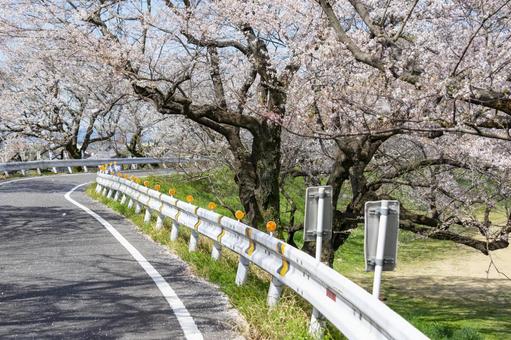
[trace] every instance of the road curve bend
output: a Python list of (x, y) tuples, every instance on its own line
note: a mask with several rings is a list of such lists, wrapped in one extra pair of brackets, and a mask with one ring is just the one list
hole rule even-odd
[(192, 275), (184, 262), (138, 232), (130, 222), (102, 205), (93, 201), (84, 194), (85, 185), (80, 185), (94, 180), (94, 174), (79, 174), (42, 177), (0, 182), (0, 338), (75, 339), (107, 338), (136, 339), (225, 339), (241, 338), (236, 331), (239, 316), (229, 305), (226, 299), (215, 287)]

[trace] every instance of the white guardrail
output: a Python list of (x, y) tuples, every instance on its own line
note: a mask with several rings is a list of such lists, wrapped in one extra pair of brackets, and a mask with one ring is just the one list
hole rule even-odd
[(271, 307), (277, 303), (284, 284), (289, 287), (310, 303), (349, 339), (408, 339), (419, 340), (428, 338), (403, 318), (365, 290), (331, 268), (305, 253), (265, 233), (240, 222), (213, 212), (179, 200), (171, 196), (138, 184), (126, 178), (102, 173), (98, 173), (96, 191), (112, 199), (119, 200), (130, 207), (135, 207), (135, 212), (140, 213), (145, 209), (145, 222), (150, 221), (152, 211), (157, 214), (156, 229), (162, 228), (164, 218), (168, 216), (172, 221), (170, 236), (171, 240), (176, 240), (180, 226), (191, 229), (191, 236), (188, 249), (195, 252), (200, 234), (214, 241), (211, 257), (219, 259), (223, 246), (240, 255), (236, 283), (241, 286), (246, 280), (251, 262), (272, 275), (268, 296), (268, 303)]
[(161, 164), (164, 166), (168, 163), (178, 163), (190, 160), (189, 158), (156, 158), (141, 157), (137, 158), (118, 158), (96, 159), (76, 159), (54, 160), (44, 160), (20, 162), (16, 162), (0, 163), (0, 172), (4, 172), (6, 176), (13, 172), (20, 172), (25, 176), (25, 171), (32, 170), (36, 170), (40, 175), (42, 169), (50, 169), (56, 174), (58, 168), (67, 168), (68, 172), (72, 173), (72, 167), (82, 167), (85, 172), (87, 172), (89, 167), (97, 167), (104, 164), (115, 163), (118, 165), (130, 165), (134, 170), (137, 165), (146, 164)]

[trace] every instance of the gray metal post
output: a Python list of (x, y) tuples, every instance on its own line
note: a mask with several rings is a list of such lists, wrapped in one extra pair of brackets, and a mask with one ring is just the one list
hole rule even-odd
[(239, 286), (243, 285), (245, 283), (248, 276), (249, 266), (250, 261), (242, 255), (240, 255), (237, 271), (235, 283)]
[[(325, 193), (324, 188), (319, 188), (318, 197), (317, 229), (316, 232), (316, 248), (315, 257), (318, 262), (321, 262), (321, 258), (323, 238), (323, 223), (324, 209)], [(323, 337), (323, 333), (322, 316), (316, 308), (313, 309), (310, 322), (309, 331), (314, 337), (320, 339)]]
[(380, 289), (383, 264), (384, 257), (385, 243), (387, 223), (387, 220), (389, 212), (389, 202), (386, 200), (381, 201), (380, 217), (378, 231), (378, 236), (376, 252), (375, 263), (375, 267), (372, 296), (379, 298)]
[(170, 236), (170, 240), (172, 241), (176, 241), (178, 237), (179, 231), (179, 225), (176, 221), (172, 220), (172, 224)]
[(277, 278), (272, 276), (272, 280), (269, 287), (268, 295), (267, 299), (267, 303), (269, 307), (273, 307), (277, 305), (283, 289), (284, 284)]
[(192, 230), (189, 242), (189, 250), (190, 252), (194, 252), (198, 249), (197, 248), (199, 237), (198, 233), (196, 230)]
[(157, 229), (155, 230), (160, 230), (163, 226), (163, 218), (161, 214), (162, 213), (158, 213), (155, 227)]
[(145, 209), (144, 222), (146, 223), (150, 221), (151, 217), (151, 212), (149, 208), (147, 208)]
[(217, 241), (214, 241), (213, 247), (212, 248), (211, 257), (215, 260), (216, 260), (220, 259), (221, 255), (222, 248), (221, 244)]

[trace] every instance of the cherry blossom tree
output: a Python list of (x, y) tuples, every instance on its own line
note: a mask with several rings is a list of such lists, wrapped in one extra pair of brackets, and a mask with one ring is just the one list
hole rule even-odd
[(1, 100), (2, 129), (16, 135), (46, 142), (48, 150), (63, 150), (72, 158), (81, 158), (91, 143), (109, 140), (114, 135), (119, 113), (126, 101), (126, 87), (122, 88), (122, 80), (110, 70), (81, 53), (78, 46), (72, 46), (64, 31), (40, 29), (45, 24), (35, 22), (30, 29), (26, 27), (19, 28), (9, 34), (11, 38), (2, 48), (3, 62), (1, 66), (4, 79)]
[[(17, 9), (11, 20), (4, 16), (5, 31), (26, 32), (27, 28), (15, 23), (31, 22), (44, 32), (51, 26), (65, 41), (64, 50), (80, 51), (86, 60), (93, 61), (129, 82), (131, 94), (151, 104), (160, 115), (184, 117), (214, 136), (221, 136), (230, 153), (240, 197), (252, 225), (260, 227), (269, 219), (280, 220), (280, 191), (286, 196), (283, 184), (287, 176), (303, 176), (309, 184), (319, 184), (324, 177), (334, 189), (334, 235), (325, 255), (330, 257), (360, 223), (364, 201), (385, 198), (399, 198), (403, 204), (402, 227), (421, 235), (454, 241), (477, 249), (484, 253), (508, 246), (508, 235), (511, 231), (510, 213), (500, 225), (492, 217), (492, 211), (507, 209), (511, 101), (509, 95), (510, 75), (509, 1), (372, 0), (228, 1), (71, 1), (6, 6)], [(290, 227), (289, 242), (297, 228)]]

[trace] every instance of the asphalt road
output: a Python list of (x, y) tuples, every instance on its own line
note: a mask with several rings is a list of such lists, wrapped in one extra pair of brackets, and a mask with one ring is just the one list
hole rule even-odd
[(175, 313), (153, 280), (123, 245), (95, 218), (65, 199), (64, 195), (80, 184), (94, 180), (94, 174), (42, 177), (0, 184), (0, 339), (91, 339), (95, 338), (136, 339), (177, 339), (186, 338), (229, 339), (238, 337), (235, 328), (237, 317), (222, 294), (213, 286), (193, 276), (182, 261), (138, 232), (131, 223), (102, 205), (91, 200), (83, 193), (85, 186), (80, 187), (70, 195), (72, 199), (89, 208), (110, 223), (161, 275), (183, 303), (200, 333), (186, 334)]

